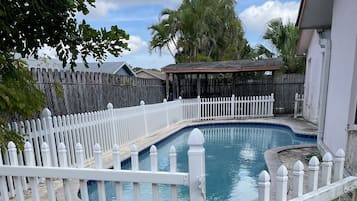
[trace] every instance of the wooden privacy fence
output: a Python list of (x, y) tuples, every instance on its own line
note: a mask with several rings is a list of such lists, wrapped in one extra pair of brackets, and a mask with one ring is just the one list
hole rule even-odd
[[(323, 160), (321, 164), (316, 156), (314, 156), (309, 160), (308, 173), (307, 189), (304, 195), (304, 166), (301, 161), (297, 161), (293, 166), (292, 187), (290, 195), (288, 197), (288, 171), (285, 165), (281, 165), (277, 171), (275, 181), (271, 184), (269, 172), (263, 171), (259, 174), (258, 190), (258, 201), (268, 201), (272, 200), (279, 201), (285, 201), (289, 199), (290, 201), (321, 200), (327, 201), (336, 199), (346, 193), (353, 191), (357, 188), (357, 176), (351, 176), (343, 179), (345, 155), (344, 150), (340, 149), (336, 152), (334, 160), (331, 154), (328, 152), (323, 156)], [(270, 189), (271, 185), (274, 185), (276, 190), (275, 195), (275, 199), (271, 199), (271, 194)], [(320, 174), (321, 177), (319, 185), (319, 174), (320, 166), (322, 170)]]
[[(171, 185), (171, 200), (178, 200), (177, 185), (189, 186), (189, 195), (191, 201), (205, 200), (205, 151), (203, 146), (204, 140), (202, 132), (195, 128), (191, 133), (188, 139), (189, 150), (188, 151), (188, 173), (176, 172), (176, 151), (173, 145), (170, 149), (170, 172), (166, 172), (158, 171), (158, 158), (157, 151), (155, 146), (151, 146), (150, 153), (151, 171), (143, 171), (139, 169), (139, 156), (138, 151), (135, 145), (131, 145), (131, 158), (132, 170), (121, 170), (121, 163), (119, 150), (119, 146), (114, 143), (112, 153), (113, 169), (103, 169), (102, 165), (103, 161), (102, 150), (100, 144), (95, 144), (93, 152), (95, 163), (95, 169), (87, 168), (84, 167), (85, 155), (84, 157), (85, 148), (79, 143), (75, 144), (76, 163), (76, 167), (69, 167), (67, 155), (68, 148), (62, 143), (59, 144), (58, 156), (59, 158), (59, 167), (52, 167), (51, 159), (53, 160), (48, 144), (44, 143), (41, 146), (41, 155), (43, 162), (43, 166), (36, 166), (33, 148), (30, 142), (26, 142), (24, 153), (25, 165), (19, 165), (18, 156), (15, 144), (10, 142), (7, 150), (10, 160), (10, 164), (6, 165), (2, 165), (2, 161), (0, 157), (0, 190), (2, 201), (9, 201), (11, 196), (16, 196), (16, 201), (25, 201), (24, 191), (29, 188), (23, 185), (24, 178), (27, 178), (33, 201), (39, 201), (42, 195), (39, 186), (39, 179), (45, 181), (47, 198), (50, 201), (54, 201), (60, 199), (56, 196), (54, 179), (62, 180), (62, 186), (64, 194), (64, 199), (67, 201), (77, 199), (77, 193), (73, 193), (74, 181), (79, 181), (81, 198), (83, 200), (89, 200), (88, 192), (87, 181), (92, 180), (97, 182), (98, 201), (106, 201), (105, 186), (103, 181), (111, 181), (115, 182), (115, 186), (116, 200), (123, 200), (123, 191), (122, 182), (128, 182), (133, 183), (133, 197), (135, 201), (141, 200), (140, 195), (140, 183), (152, 183), (152, 201), (159, 201), (159, 191), (158, 184), (167, 184)], [(14, 194), (9, 195), (5, 177), (10, 177), (12, 175), (16, 191)]]
[(165, 89), (161, 80), (153, 79), (146, 79), (129, 76), (116, 75), (104, 73), (82, 72), (61, 71), (49, 69), (45, 69), (31, 68), (31, 72), (33, 79), (37, 81), (36, 87), (46, 94), (46, 106), (50, 109), (53, 114), (58, 115), (79, 113), (102, 110), (105, 109), (105, 105), (109, 102), (113, 103), (117, 107), (127, 107), (139, 104), (139, 100), (144, 100), (148, 103), (160, 103), (165, 96)]

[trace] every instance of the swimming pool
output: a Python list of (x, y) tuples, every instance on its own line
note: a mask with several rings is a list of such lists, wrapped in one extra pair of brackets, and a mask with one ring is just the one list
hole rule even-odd
[[(212, 201), (226, 201), (253, 200), (257, 198), (257, 182), (259, 173), (266, 168), (264, 157), (264, 152), (269, 149), (280, 146), (302, 144), (309, 144), (316, 143), (316, 139), (295, 134), (288, 127), (267, 124), (245, 123), (236, 123), (234, 124), (220, 124), (195, 126), (203, 132), (205, 138), (206, 162), (206, 184), (207, 200)], [(169, 171), (169, 149), (171, 145), (175, 145), (177, 152), (177, 172), (187, 172), (187, 153), (188, 149), (187, 142), (188, 136), (190, 132), (194, 127), (189, 127), (179, 131), (162, 141), (156, 144), (158, 151), (159, 162), (158, 166), (159, 170)], [(149, 149), (140, 152), (140, 170), (150, 170), (150, 166)], [(151, 184), (141, 184), (142, 199), (150, 201), (152, 196), (151, 193)], [(115, 200), (115, 186), (113, 182), (106, 182), (106, 190), (107, 200)], [(126, 183), (123, 185), (124, 199), (126, 201), (133, 200), (132, 184)], [(170, 188), (166, 185), (159, 185), (161, 201), (169, 200), (170, 196)], [(96, 191), (97, 187), (96, 182), (89, 182), (88, 189), (90, 200), (97, 200), (98, 196)], [(179, 187), (178, 192), (179, 200), (188, 200), (188, 187)], [(122, 162), (122, 169), (131, 169), (130, 160)]]

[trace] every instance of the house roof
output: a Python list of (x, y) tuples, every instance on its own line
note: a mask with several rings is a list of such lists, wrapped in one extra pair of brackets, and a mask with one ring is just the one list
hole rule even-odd
[(301, 2), (297, 20), (295, 25), (300, 29), (298, 45), (297, 44), (296, 55), (299, 56), (304, 56), (307, 51), (309, 47), (310, 42), (314, 32), (314, 30), (322, 30), (331, 28), (332, 18), (333, 0), (302, 0)]
[(136, 72), (136, 73), (139, 78), (141, 73), (145, 73), (153, 77), (161, 80), (165, 80), (165, 74), (159, 71), (156, 71), (148, 69), (142, 69)]
[(299, 28), (300, 29), (328, 29), (331, 27), (332, 17), (333, 0), (302, 0), (300, 6), (299, 12), (296, 24)]
[(130, 74), (134, 76), (136, 76), (135, 72), (131, 69), (130, 65), (125, 62), (103, 62), (105, 63), (101, 64), (99, 68), (98, 67), (97, 63), (88, 63), (89, 68), (86, 68), (84, 64), (82, 63), (77, 63), (77, 65), (74, 69), (75, 71), (88, 72), (96, 72), (103, 73), (114, 74), (120, 70), (122, 68), (123, 68)]
[(219, 73), (224, 72), (228, 73), (232, 72), (255, 71), (270, 71), (279, 70), (282, 65), (282, 60), (279, 58), (272, 58), (274, 59), (251, 60), (239, 60), (225, 61), (207, 62), (187, 63), (173, 64), (163, 67), (162, 71), (166, 73)]

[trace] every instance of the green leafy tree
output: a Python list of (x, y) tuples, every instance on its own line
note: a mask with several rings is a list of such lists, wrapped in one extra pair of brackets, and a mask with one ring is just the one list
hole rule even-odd
[(126, 41), (129, 37), (124, 31), (116, 26), (112, 26), (109, 30), (103, 28), (96, 30), (84, 21), (78, 22), (76, 16), (79, 12), (85, 15), (89, 13), (88, 6), (94, 6), (95, 0), (59, 0), (47, 1), (35, 0), (31, 1), (21, 0), (5, 0), (0, 2), (0, 41), (1, 39), (0, 51), (0, 145), (4, 147), (10, 139), (16, 142), (22, 141), (22, 136), (15, 132), (9, 130), (8, 124), (9, 120), (16, 118), (27, 118), (40, 111), (44, 105), (44, 95), (35, 87), (35, 83), (25, 65), (25, 63), (18, 59), (19, 55), (24, 58), (31, 56), (38, 59), (38, 50), (45, 45), (55, 48), (57, 53), (58, 58), (62, 61), (63, 66), (70, 65), (72, 69), (75, 67), (75, 61), (80, 57), (86, 65), (87, 63), (86, 57), (90, 56), (96, 59), (98, 65), (106, 59), (108, 54), (119, 56), (122, 51), (128, 49)]
[(177, 10), (164, 9), (161, 13), (161, 17), (160, 22), (149, 27), (152, 32), (152, 38), (150, 42), (150, 51), (157, 50), (161, 52), (163, 48), (167, 48), (171, 54), (175, 59), (177, 63), (187, 62), (206, 61), (228, 60), (246, 58), (247, 54), (247, 42), (244, 36), (244, 32), (240, 21), (235, 12), (235, 0), (184, 0)]
[(301, 58), (295, 57), (295, 51), (297, 46), (299, 34), (298, 28), (293, 25), (295, 24), (289, 23), (284, 25), (281, 19), (280, 18), (272, 20), (268, 25), (268, 27), (263, 37), (263, 38), (270, 41), (272, 45), (276, 48), (279, 56), (281, 56), (284, 64), (284, 73), (303, 73), (305, 70), (305, 60)]

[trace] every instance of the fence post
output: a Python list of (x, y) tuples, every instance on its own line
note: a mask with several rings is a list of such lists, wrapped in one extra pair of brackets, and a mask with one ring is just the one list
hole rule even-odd
[[(157, 149), (155, 145), (152, 145), (150, 149), (150, 159), (151, 171), (154, 172), (158, 171), (158, 160)], [(159, 191), (158, 184), (154, 184), (153, 182), (152, 187), (152, 200), (154, 201), (158, 201), (159, 199)]]
[(297, 92), (295, 95), (294, 108), (294, 118), (297, 118), (298, 110), (298, 100), (299, 96)]
[(322, 175), (321, 173), (322, 184), (323, 186), (328, 185), (331, 183), (331, 179), (332, 163), (332, 155), (328, 152), (323, 156), (322, 169)]
[[(26, 142), (25, 145), (24, 149), (25, 161), (26, 166), (35, 166), (35, 163), (33, 150), (32, 145), (28, 142)], [(29, 178), (30, 187), (31, 187), (32, 200), (37, 201), (41, 200), (40, 199), (39, 191), (38, 186), (38, 178), (36, 177), (31, 177), (33, 178)]]
[(260, 174), (259, 176), (258, 187), (258, 201), (269, 201), (270, 199), (270, 177), (267, 171), (263, 170)]
[(234, 107), (235, 103), (234, 105), (235, 99), (235, 95), (233, 94), (231, 98), (231, 117), (233, 120), (235, 115), (234, 114), (235, 108)]
[(190, 200), (199, 201), (203, 201), (206, 199), (205, 176), (205, 150), (203, 146), (204, 140), (203, 133), (199, 129), (195, 128), (190, 134), (188, 140), (189, 149), (188, 151), (189, 173), (189, 184)]
[[(77, 143), (75, 147), (76, 159), (77, 168), (84, 168), (84, 153), (83, 146), (79, 143)], [(84, 200), (88, 200), (88, 194), (87, 181), (85, 180), (80, 180), (80, 185), (81, 199)]]
[[(47, 144), (48, 143), (45, 143), (41, 144), (41, 154), (44, 168), (45, 167), (50, 167), (52, 163), (51, 162), (51, 157), (49, 147)], [(54, 186), (52, 180), (50, 178), (46, 178), (46, 183), (48, 196), (48, 200), (52, 201), (55, 200), (56, 200), (56, 198), (54, 190)]]
[[(134, 171), (138, 171), (139, 169), (139, 159), (137, 147), (134, 143), (130, 148), (131, 154), (131, 160), (132, 170)], [(135, 182), (133, 183), (134, 189), (134, 200), (141, 200), (140, 188), (139, 183)]]
[[(10, 165), (13, 166), (18, 166), (18, 163), (17, 150), (16, 146), (11, 140), (8, 144), (8, 152), (10, 161)], [(22, 181), (21, 177), (17, 176), (14, 176), (13, 178), (15, 186), (16, 200), (24, 200), (24, 196), (23, 192)]]
[(334, 169), (333, 182), (335, 182), (341, 180), (343, 177), (344, 165), (345, 157), (345, 153), (343, 149), (338, 149), (335, 155), (334, 164)]
[(198, 106), (197, 110), (198, 108), (198, 115), (197, 119), (200, 120), (201, 120), (201, 100), (200, 96), (197, 96)]
[[(6, 177), (4, 176), (0, 176), (0, 195), (2, 200), (5, 201), (9, 201), (8, 189), (6, 181)], [(3, 164), (2, 154), (1, 147), (0, 148), (0, 166), (4, 165)]]
[(168, 113), (169, 115), (168, 108), (167, 99), (163, 99), (163, 103), (165, 107), (166, 119), (166, 124), (168, 128), (169, 126), (169, 117)]
[[(176, 150), (175, 146), (171, 145), (169, 152), (170, 164), (170, 172), (176, 172), (177, 166), (177, 162), (176, 155), (177, 157)], [(173, 201), (177, 201), (177, 189), (176, 185), (171, 185), (171, 200)]]
[(303, 193), (303, 187), (304, 171), (304, 167), (303, 163), (299, 160), (294, 164), (293, 171), (293, 197), (298, 197), (302, 195)]
[(309, 191), (312, 191), (317, 190), (318, 184), (318, 179), (319, 165), (319, 161), (317, 157), (315, 156), (314, 156), (310, 159), (309, 164)]
[(273, 115), (274, 101), (275, 103), (274, 97), (274, 93), (271, 93), (270, 100), (270, 104), (269, 102), (270, 108), (269, 115), (271, 116), (275, 116)]
[(145, 134), (146, 135), (148, 135), (147, 119), (146, 114), (145, 103), (142, 99), (140, 102), (140, 105), (143, 109), (144, 122)]
[(182, 121), (184, 117), (184, 114), (183, 116), (184, 112), (184, 107), (183, 103), (182, 98), (183, 97), (179, 96), (179, 101), (180, 115), (180, 121)]
[[(120, 151), (119, 147), (116, 143), (115, 145), (114, 143), (112, 152), (113, 162), (113, 166), (114, 170), (121, 170), (121, 166)], [(123, 200), (123, 197), (122, 186), (120, 182), (116, 182), (115, 184), (116, 194), (117, 200)]]
[(283, 165), (282, 165), (278, 168), (276, 178), (276, 195), (277, 201), (286, 201), (287, 199), (287, 191), (288, 173), (287, 168)]
[[(94, 150), (95, 164), (95, 168), (97, 169), (101, 169), (103, 168), (103, 164), (102, 151), (101, 147), (97, 142), (94, 146)], [(106, 199), (105, 190), (104, 181), (97, 181), (98, 195), (100, 201), (105, 201)]]
[[(59, 166), (62, 167), (67, 168), (68, 166), (67, 151), (65, 146), (62, 142), (61, 144), (60, 142), (58, 150), (59, 162)], [(71, 187), (70, 180), (68, 179), (63, 179), (64, 193), (65, 199), (66, 201), (70, 201), (72, 200), (71, 191)]]
[(52, 159), (52, 165), (56, 167), (58, 167), (57, 151), (54, 134), (53, 123), (50, 110), (47, 108), (45, 108), (42, 112), (41, 116), (45, 121), (45, 127), (47, 131), (47, 135), (49, 140), (49, 142), (47, 142), (50, 148), (51, 155)]
[(107, 105), (107, 109), (109, 113), (110, 117), (111, 133), (113, 137), (114, 141), (114, 144), (119, 143), (117, 137), (116, 128), (114, 118), (114, 111), (113, 107), (114, 108), (112, 103), (108, 103)]

